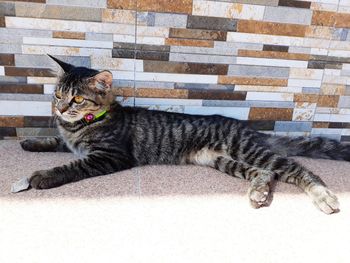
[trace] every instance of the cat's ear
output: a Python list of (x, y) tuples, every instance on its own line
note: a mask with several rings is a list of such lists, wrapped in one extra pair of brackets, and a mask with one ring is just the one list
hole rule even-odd
[(93, 77), (91, 79), (95, 88), (100, 91), (105, 91), (112, 88), (113, 76), (111, 72), (106, 70), (101, 72), (100, 72)]
[(62, 68), (65, 73), (69, 72), (75, 68), (74, 66), (68, 63), (62, 61), (48, 54), (47, 55), (57, 63), (58, 63), (58, 65)]

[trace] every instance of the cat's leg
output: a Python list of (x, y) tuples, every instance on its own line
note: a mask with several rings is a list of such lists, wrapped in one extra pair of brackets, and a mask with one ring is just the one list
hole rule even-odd
[(251, 181), (251, 184), (248, 193), (249, 199), (252, 206), (256, 208), (267, 205), (268, 201), (268, 198), (271, 193), (271, 185), (275, 178), (276, 174), (273, 172), (255, 167), (243, 162), (234, 160), (226, 157), (220, 156), (214, 160), (212, 167), (220, 171), (228, 174), (232, 176)]
[(20, 142), (21, 147), (25, 150), (27, 151), (36, 152), (71, 152), (60, 137), (48, 137), (46, 138), (39, 138), (27, 139), (23, 141)]
[(106, 153), (102, 152), (94, 152), (96, 153), (89, 154), (85, 159), (79, 159), (74, 161), (69, 164), (47, 170), (35, 171), (29, 179), (30, 186), (36, 189), (46, 189), (61, 186), (61, 185), (91, 177), (108, 174), (119, 171), (127, 169), (132, 167), (130, 159), (123, 155), (119, 155)]
[(294, 160), (282, 157), (268, 150), (263, 150), (254, 160), (250, 161), (252, 164), (267, 170), (273, 171), (279, 176), (275, 177), (280, 181), (296, 185), (300, 188), (310, 196), (315, 206), (325, 213), (330, 214), (339, 211), (339, 204), (337, 198), (326, 186), (322, 179), (305, 168)]

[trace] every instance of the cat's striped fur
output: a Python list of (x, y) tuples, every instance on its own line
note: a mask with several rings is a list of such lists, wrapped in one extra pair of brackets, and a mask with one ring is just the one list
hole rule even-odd
[[(297, 155), (350, 161), (350, 146), (325, 138), (297, 138), (275, 137), (255, 131), (247, 127), (244, 122), (217, 115), (205, 116), (153, 111), (142, 108), (121, 106), (111, 98), (112, 75), (105, 71), (101, 73), (85, 68), (77, 68), (55, 59), (65, 71), (56, 88), (62, 95), (61, 99), (56, 99), (56, 107), (62, 107), (58, 104), (70, 103), (63, 113), (58, 108), (57, 126), (61, 136), (56, 138), (26, 140), (21, 143), (23, 149), (31, 151), (65, 151), (69, 149), (81, 157), (69, 164), (47, 170), (34, 172), (30, 179), (31, 186), (38, 189), (51, 188), (90, 177), (107, 174), (138, 166), (153, 164), (191, 164), (208, 166), (233, 176), (251, 181), (251, 186), (248, 192), (251, 204), (255, 207), (266, 206), (270, 192), (271, 184), (275, 179), (296, 185), (305, 191), (312, 199), (316, 206), (326, 213), (332, 213), (338, 210), (338, 199), (326, 187), (321, 179), (287, 156), (297, 156)], [(108, 108), (108, 113), (101, 119), (89, 124), (83, 121), (77, 120), (77, 112), (87, 113), (87, 107), (90, 111)], [(82, 105), (71, 104), (72, 97), (77, 94), (87, 98)]]

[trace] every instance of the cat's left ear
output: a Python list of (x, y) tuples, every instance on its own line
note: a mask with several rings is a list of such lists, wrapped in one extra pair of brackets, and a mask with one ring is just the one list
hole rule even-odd
[(97, 74), (93, 77), (91, 79), (95, 88), (100, 91), (104, 91), (108, 90), (112, 88), (113, 76), (111, 72), (106, 70)]

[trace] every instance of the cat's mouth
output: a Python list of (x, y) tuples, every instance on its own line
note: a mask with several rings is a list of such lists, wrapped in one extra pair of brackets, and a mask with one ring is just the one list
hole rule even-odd
[(69, 112), (60, 113), (58, 110), (55, 110), (56, 115), (63, 120), (67, 122), (73, 123), (79, 121), (83, 119), (84, 117), (83, 115), (79, 113)]

